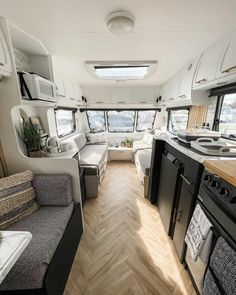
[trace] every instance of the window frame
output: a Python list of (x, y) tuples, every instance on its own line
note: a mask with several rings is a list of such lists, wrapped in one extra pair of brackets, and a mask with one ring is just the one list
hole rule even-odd
[[(54, 109), (54, 113), (55, 119), (56, 129), (57, 135), (59, 138), (63, 138), (67, 136), (76, 132), (76, 121), (75, 114), (77, 111), (77, 109), (76, 108), (60, 107), (56, 107), (58, 108)], [(73, 128), (71, 132), (67, 133), (64, 135), (59, 135), (58, 132), (58, 125), (56, 112), (59, 110), (71, 111), (72, 113), (73, 124)]]
[[(155, 123), (156, 117), (158, 112), (161, 112), (161, 108), (155, 107), (157, 108), (138, 108), (134, 109), (126, 108), (82, 108), (81, 107), (80, 112), (86, 112), (86, 115), (89, 128), (91, 133), (95, 133), (91, 131), (89, 120), (87, 113), (87, 111), (100, 111), (104, 112), (105, 124), (105, 131), (97, 132), (96, 133), (108, 132), (112, 134), (113, 132), (114, 134), (121, 133), (126, 133), (145, 132), (143, 131), (137, 131), (137, 115), (139, 111), (151, 111), (149, 110), (155, 111), (155, 117), (153, 121), (153, 125), (152, 128), (153, 128)], [(123, 131), (115, 132), (109, 131), (108, 112), (110, 111), (133, 111), (134, 113), (134, 120), (133, 131), (131, 132)]]
[(187, 126), (188, 128), (189, 118), (190, 110), (190, 106), (184, 106), (186, 107), (181, 107), (169, 108), (166, 110), (168, 114), (167, 119), (167, 131), (173, 135), (177, 136), (178, 135), (173, 133), (169, 130), (170, 120), (171, 111), (183, 110), (187, 110), (188, 111), (188, 115)]
[[(91, 109), (89, 110), (90, 109), (86, 110), (86, 114), (87, 120), (89, 126), (90, 132), (91, 133), (95, 134), (98, 133), (106, 132), (107, 128), (107, 119), (105, 113), (107, 112), (104, 110), (95, 110)], [(104, 116), (104, 131), (98, 132), (96, 132), (92, 131), (89, 119), (88, 111), (102, 111)]]
[(147, 110), (136, 110), (136, 125), (135, 123), (136, 127), (135, 128), (136, 132), (144, 132), (147, 130), (138, 130), (138, 118), (139, 112), (150, 111), (154, 111), (155, 113), (153, 117), (153, 119), (151, 129), (146, 129), (148, 130), (152, 130), (154, 127), (155, 122), (157, 113), (157, 110), (155, 109), (151, 109)]
[[(236, 96), (236, 92), (231, 92), (233, 93), (228, 93), (222, 94), (217, 97), (217, 101), (216, 106), (214, 118), (212, 130), (219, 132), (220, 123), (220, 119), (223, 106), (224, 102), (224, 99), (226, 95), (233, 94), (235, 93)], [(223, 133), (222, 134), (223, 136)]]
[[(116, 134), (118, 133), (133, 133), (135, 132), (136, 116), (136, 111), (138, 110), (122, 109), (109, 109), (111, 110), (106, 110), (107, 127), (107, 132)], [(110, 131), (109, 128), (109, 117), (108, 115), (109, 111), (121, 111), (119, 112), (126, 111), (133, 111), (134, 113), (133, 129), (131, 132), (129, 131)]]

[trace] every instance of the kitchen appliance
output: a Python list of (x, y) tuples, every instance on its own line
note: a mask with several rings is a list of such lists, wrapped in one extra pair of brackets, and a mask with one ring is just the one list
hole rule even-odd
[(178, 140), (183, 142), (185, 143), (189, 143), (189, 145), (191, 141), (195, 141), (199, 138), (212, 138), (213, 140), (217, 140), (221, 137), (221, 133), (220, 132), (212, 131), (205, 129), (188, 129), (186, 130), (180, 130), (177, 132)]
[(149, 199), (152, 203), (156, 203), (166, 229), (171, 239), (172, 238), (175, 249), (180, 261), (183, 262), (186, 247), (184, 239), (188, 225), (196, 200), (202, 172), (203, 169), (201, 164), (180, 151), (160, 138), (153, 138), (153, 145), (150, 172)]
[(230, 156), (236, 157), (236, 144), (232, 144), (225, 141), (215, 141), (214, 139), (210, 138), (199, 138), (195, 141), (191, 141), (191, 147), (200, 152), (207, 155), (218, 156), (223, 156), (221, 157)]
[[(176, 200), (175, 197), (178, 193), (180, 184), (181, 183), (180, 178), (180, 174), (183, 166), (176, 157), (167, 151), (164, 152), (166, 153), (162, 154), (161, 165), (160, 183), (158, 193), (157, 206), (168, 235), (171, 235), (172, 231), (172, 223), (174, 212), (174, 208), (175, 208), (174, 204)], [(175, 185), (170, 185), (171, 182)]]
[[(216, 175), (206, 170), (204, 170), (202, 175), (197, 204), (199, 204), (207, 217), (213, 226), (211, 229), (212, 234), (212, 238), (208, 245), (207, 244), (210, 255), (214, 249), (216, 242), (220, 236), (224, 238), (230, 246), (236, 249), (235, 245), (236, 239), (236, 187), (228, 183)], [(189, 272), (198, 293), (201, 294), (202, 292), (204, 277), (208, 264), (208, 260), (203, 261), (199, 256), (196, 262), (191, 258), (190, 250), (187, 248), (185, 260), (186, 266)]]
[(22, 99), (31, 100), (41, 100), (51, 102), (56, 102), (57, 95), (56, 92), (56, 86), (53, 82), (38, 75), (34, 73), (25, 72), (21, 71), (22, 72), (18, 72), (18, 75), (20, 86), (21, 91)]

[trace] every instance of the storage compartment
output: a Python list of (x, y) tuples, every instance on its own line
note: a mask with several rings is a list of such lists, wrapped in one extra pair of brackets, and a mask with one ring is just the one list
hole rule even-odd
[(179, 183), (179, 179), (181, 168), (179, 161), (171, 154), (167, 152), (167, 155), (162, 154), (161, 166), (160, 179), (160, 183), (158, 193), (157, 202), (157, 206), (168, 235), (171, 235), (172, 229), (172, 222), (176, 198), (178, 195)]
[(12, 66), (10, 54), (6, 39), (4, 33), (0, 23), (0, 75), (5, 76), (10, 76), (12, 72)]

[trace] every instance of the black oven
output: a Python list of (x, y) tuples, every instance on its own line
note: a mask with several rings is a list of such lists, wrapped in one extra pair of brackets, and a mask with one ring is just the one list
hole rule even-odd
[[(224, 241), (223, 244), (227, 244), (231, 252), (236, 250), (236, 205), (234, 197), (236, 196), (236, 188), (234, 187), (217, 176), (210, 173), (206, 170), (204, 170), (201, 181), (198, 197), (197, 204), (199, 204), (213, 226), (212, 226), (210, 234), (210, 239), (204, 250), (205, 254), (204, 258), (200, 256), (198, 257), (197, 261), (194, 261), (191, 256), (189, 249), (187, 249), (185, 260), (187, 269), (191, 277), (197, 292), (202, 295), (203, 288), (207, 288), (206, 284), (210, 284), (210, 279), (218, 281), (214, 274), (210, 273), (211, 268), (210, 264), (215, 262), (213, 260), (217, 253), (215, 253), (219, 246), (220, 242)], [(236, 258), (232, 258), (231, 261), (235, 260), (235, 268), (232, 269), (234, 273), (230, 275), (236, 280)], [(221, 289), (221, 282), (216, 282), (216, 288)], [(218, 294), (227, 294), (223, 289)], [(231, 284), (230, 280), (231, 280), (229, 275), (227, 285)], [(222, 269), (222, 277), (225, 270)], [(219, 250), (223, 253), (224, 249)], [(236, 253), (231, 257), (236, 256)], [(206, 280), (204, 286), (204, 280)], [(213, 252), (214, 258), (212, 255)]]

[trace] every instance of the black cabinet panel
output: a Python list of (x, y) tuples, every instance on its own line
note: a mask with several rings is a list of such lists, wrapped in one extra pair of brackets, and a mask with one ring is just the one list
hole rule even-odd
[(162, 155), (161, 165), (160, 182), (158, 193), (157, 202), (157, 206), (159, 210), (161, 217), (167, 232), (170, 236), (172, 223), (174, 204), (176, 193), (178, 183), (179, 173), (180, 169), (166, 156)]
[(189, 184), (188, 184), (184, 181), (182, 181), (181, 191), (180, 192), (179, 203), (177, 209), (175, 209), (174, 217), (175, 229), (174, 227), (173, 241), (177, 254), (181, 262), (183, 261), (185, 249), (185, 241), (184, 243), (185, 236), (190, 218), (192, 213), (192, 208), (194, 203), (194, 199), (192, 195), (189, 191)]

